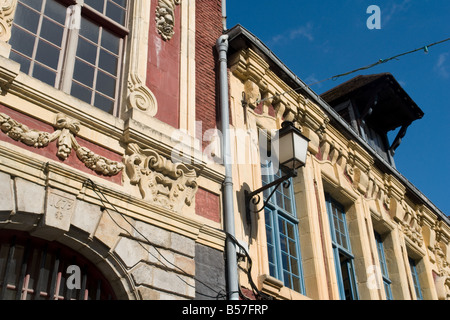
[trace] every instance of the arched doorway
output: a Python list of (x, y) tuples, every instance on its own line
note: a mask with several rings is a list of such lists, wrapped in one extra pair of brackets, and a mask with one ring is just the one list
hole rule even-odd
[(50, 242), (33, 237), (26, 233), (6, 230), (0, 230), (0, 300), (114, 300), (116, 297), (109, 283), (100, 271), (87, 259), (75, 251), (57, 242)]

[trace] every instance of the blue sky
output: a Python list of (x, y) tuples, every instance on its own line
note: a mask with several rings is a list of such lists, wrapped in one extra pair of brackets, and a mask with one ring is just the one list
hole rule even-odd
[[(398, 0), (394, 1), (378, 0), (313, 1), (259, 0), (227, 0), (228, 29), (239, 23), (259, 38), (295, 73), (308, 84), (368, 65), (381, 59), (385, 59), (450, 37), (450, 0)], [(450, 124), (450, 41), (430, 48), (428, 54), (417, 52), (365, 71), (341, 78), (336, 81), (328, 81), (311, 87), (316, 93), (320, 94), (360, 74), (369, 74), (390, 72), (425, 113), (425, 117), (412, 124), (395, 156), (397, 169), (447, 215), (450, 215), (450, 193), (448, 187), (450, 180)], [(378, 5), (381, 10), (381, 29), (368, 30), (367, 21), (370, 15), (366, 13), (369, 5)]]

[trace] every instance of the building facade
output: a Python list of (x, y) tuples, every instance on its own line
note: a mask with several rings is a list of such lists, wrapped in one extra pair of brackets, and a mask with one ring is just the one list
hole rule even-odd
[[(450, 295), (450, 220), (394, 168), (393, 155), (409, 125), (422, 116), (415, 103), (398, 103), (407, 95), (391, 75), (361, 78), (319, 97), (302, 83), (266, 46), (240, 25), (224, 32), (222, 0), (5, 0), (0, 5), (0, 299), (114, 299), (129, 300), (188, 299), (225, 299), (237, 296), (242, 299), (448, 299)], [(307, 162), (290, 184), (277, 189), (265, 208), (245, 202), (245, 191), (252, 191), (280, 177), (281, 172), (266, 170), (267, 161), (258, 142), (268, 132), (279, 129), (284, 120), (293, 122), (310, 141)], [(227, 167), (224, 131), (217, 128), (229, 128), (232, 166)], [(386, 131), (402, 127), (394, 144), (386, 145)], [(386, 104), (398, 106), (389, 124), (382, 116)], [(227, 82), (219, 76), (225, 63)], [(232, 187), (231, 196), (224, 193), (225, 187)]]
[[(224, 171), (221, 165), (207, 165), (203, 158), (202, 145), (193, 139), (215, 125), (215, 58), (212, 51), (222, 30), (220, 1), (202, 1), (201, 7), (194, 1), (164, 0), (103, 0), (99, 1), (15, 0), (1, 2), (1, 77), (2, 97), (0, 103), (0, 177), (1, 299), (193, 299), (225, 297), (226, 293), (223, 251), (225, 235), (222, 230), (220, 197)], [(190, 165), (174, 161), (176, 150), (189, 149)], [(198, 120), (204, 125), (196, 127)]]
[[(239, 273), (243, 295), (250, 298), (350, 300), (374, 300), (449, 299), (449, 219), (395, 169), (393, 157), (409, 125), (422, 117), (423, 113), (390, 74), (359, 76), (319, 96), (308, 87), (294, 74), (255, 36), (239, 25), (229, 30), (230, 105), (232, 125), (249, 133), (245, 136), (236, 135), (236, 157), (244, 153), (239, 148), (244, 137), (253, 142), (256, 158), (245, 161), (235, 160), (238, 164), (234, 168), (234, 186), (237, 196), (236, 209), (241, 215), (237, 217), (236, 234), (245, 243), (252, 261), (251, 278), (244, 272)], [(257, 141), (264, 132), (278, 130), (284, 121), (292, 121), (309, 140), (307, 161), (296, 177), (290, 180), (290, 185), (279, 186), (277, 190), (270, 189), (260, 196), (267, 201), (244, 202), (243, 190), (254, 191), (280, 177), (282, 173), (268, 170), (265, 144)], [(392, 143), (388, 145), (387, 132), (396, 129), (400, 131)], [(248, 259), (239, 262), (244, 270), (248, 264)], [(246, 216), (242, 209), (250, 206), (250, 214)], [(275, 193), (269, 199), (269, 190)]]

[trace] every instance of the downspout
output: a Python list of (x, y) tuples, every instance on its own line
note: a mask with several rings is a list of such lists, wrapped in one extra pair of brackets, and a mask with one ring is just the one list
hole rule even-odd
[(232, 239), (235, 235), (234, 205), (233, 192), (232, 167), (230, 138), (229, 103), (228, 76), (228, 63), (227, 59), (228, 51), (228, 35), (222, 35), (218, 40), (216, 45), (219, 55), (219, 76), (221, 119), (222, 141), (222, 153), (225, 170), (225, 179), (223, 185), (224, 223), (225, 231), (230, 235), (226, 239), (226, 257), (227, 279), (228, 296), (229, 300), (239, 300), (238, 270), (236, 249), (235, 244)]
[(222, 20), (223, 28), (223, 32), (227, 31), (227, 13), (226, 0), (222, 0)]

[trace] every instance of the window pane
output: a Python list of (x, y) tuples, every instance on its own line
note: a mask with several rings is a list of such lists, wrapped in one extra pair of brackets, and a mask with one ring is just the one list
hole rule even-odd
[(95, 69), (91, 66), (77, 59), (75, 65), (74, 76), (73, 78), (78, 81), (88, 86), (88, 87), (92, 87), (93, 85)]
[(116, 83), (115, 79), (109, 76), (103, 72), (99, 70), (97, 77), (97, 91), (99, 91), (104, 94), (109, 96), (110, 97), (114, 97), (115, 95), (115, 89)]
[(71, 90), (71, 95), (84, 101), (90, 104), (91, 104), (92, 95), (92, 91), (89, 89), (74, 82), (73, 82)]
[(13, 49), (29, 57), (32, 57), (35, 40), (36, 38), (32, 35), (31, 34), (16, 27), (12, 27), (12, 34), (11, 39), (9, 43), (10, 43)]
[(120, 38), (109, 31), (103, 30), (102, 35), (102, 39), (101, 46), (106, 49), (112, 52), (117, 54), (119, 53), (120, 43)]
[(125, 13), (126, 15), (125, 9), (122, 8), (113, 3), (108, 1), (107, 5), (106, 14), (108, 17), (122, 25), (126, 24), (125, 23)]
[(102, 49), (101, 49), (100, 53), (99, 66), (102, 69), (108, 72), (113, 75), (117, 75), (118, 64), (118, 60), (116, 56), (112, 55), (106, 51)]
[(60, 47), (61, 47), (64, 30), (65, 29), (61, 26), (46, 18), (43, 19), (43, 20), (41, 32), (41, 37)]
[(113, 2), (121, 6), (121, 7), (126, 8), (127, 6), (127, 0), (112, 0), (112, 2)]
[[(88, 20), (82, 17), (81, 21), (81, 25), (80, 34), (81, 35), (92, 41), (96, 43), (98, 43), (99, 35), (99, 26)], [(94, 0), (97, 1), (99, 0)]]
[(104, 0), (85, 0), (84, 2), (90, 6), (94, 9), (100, 12), (101, 13), (103, 13), (104, 4)]
[(39, 11), (41, 11), (42, 7), (42, 0), (23, 0), (19, 1), (27, 5)]
[(104, 111), (108, 113), (113, 114), (114, 108), (114, 101), (107, 98), (99, 94), (96, 94), (94, 105)]
[(56, 78), (56, 73), (53, 71), (37, 63), (35, 63), (33, 69), (33, 74), (32, 76), (54, 87)]
[(36, 60), (56, 70), (58, 65), (59, 57), (60, 53), (60, 49), (46, 42), (41, 40), (38, 45), (36, 56)]
[(45, 15), (64, 25), (65, 24), (67, 8), (61, 4), (56, 1), (51, 1), (47, 0), (46, 2)]
[(98, 47), (85, 39), (80, 37), (79, 39), (77, 51), (77, 57), (78, 57), (94, 65), (96, 64), (97, 52)]
[(16, 10), (17, 10), (15, 14), (14, 23), (15, 24), (19, 25), (33, 33), (37, 33), (38, 26), (39, 24), (40, 14), (37, 12), (24, 6), (19, 2)]

